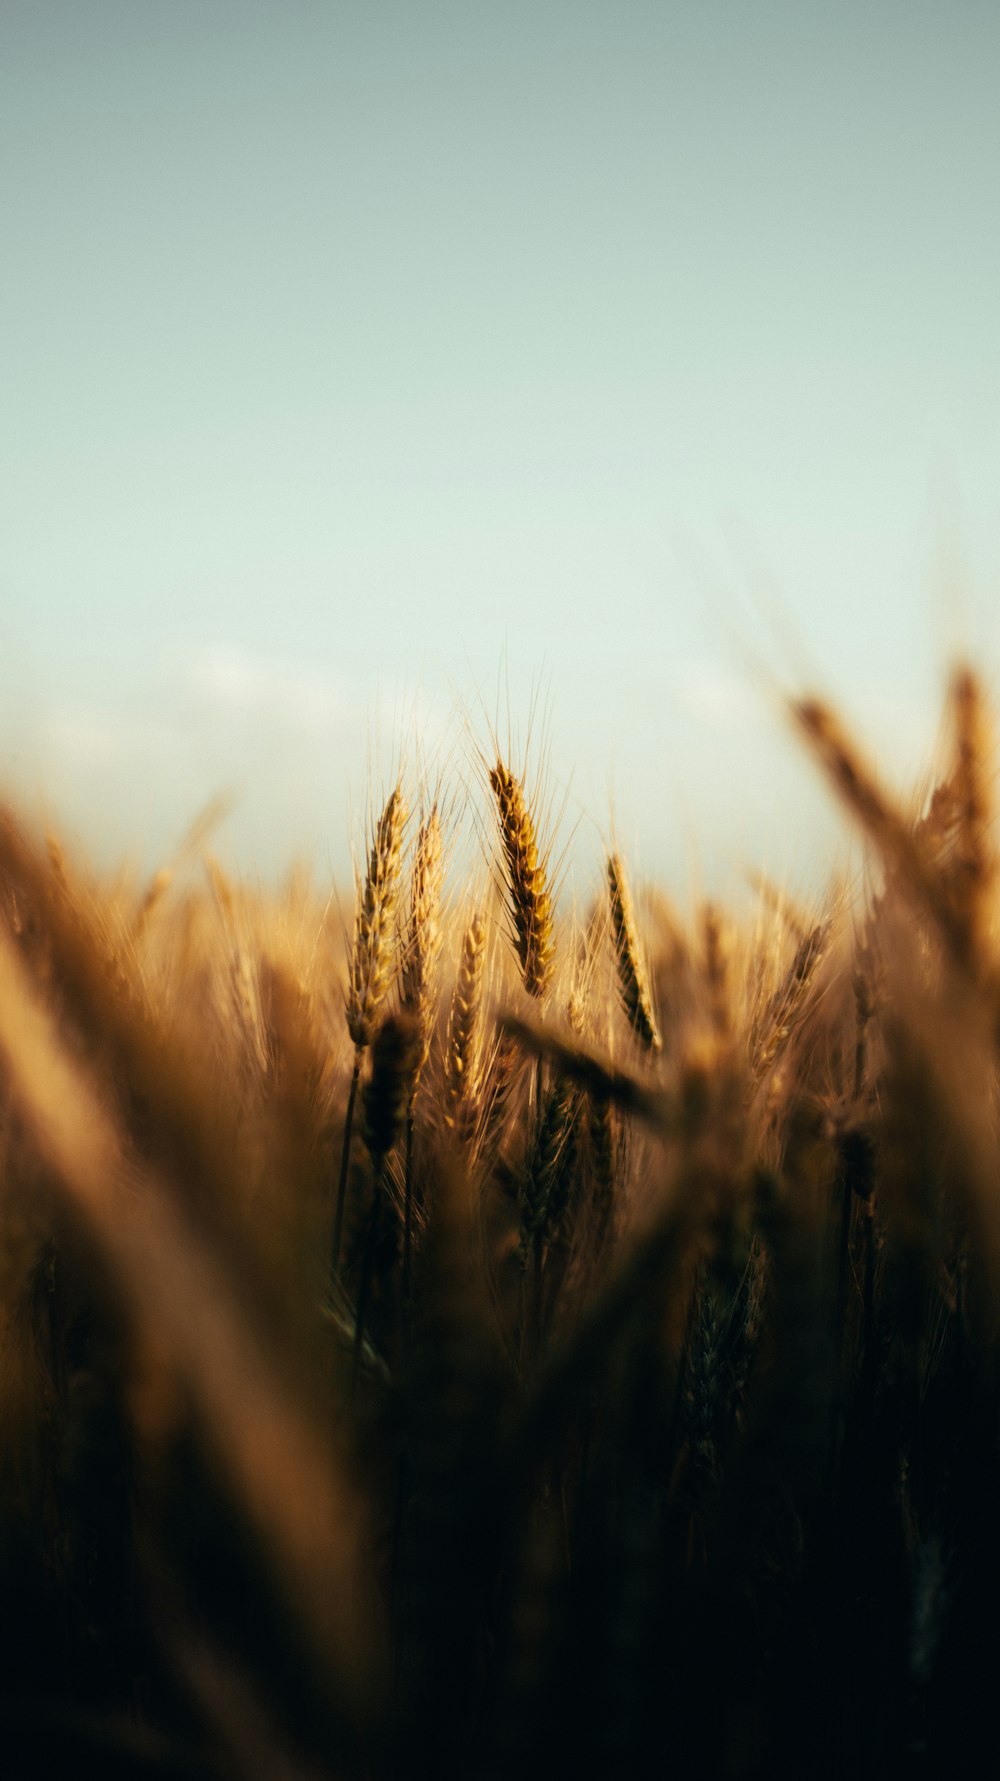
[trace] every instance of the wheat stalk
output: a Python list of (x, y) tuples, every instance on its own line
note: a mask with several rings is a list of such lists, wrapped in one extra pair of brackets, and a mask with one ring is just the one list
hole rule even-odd
[(383, 1216), (386, 1161), (403, 1126), (420, 1042), (419, 1027), (414, 1017), (406, 1011), (386, 1017), (376, 1033), (372, 1048), (372, 1070), (363, 1095), (363, 1137), (372, 1160), (374, 1176), (373, 1193), (356, 1307), (352, 1376), (356, 1385), (360, 1368), (368, 1297)]

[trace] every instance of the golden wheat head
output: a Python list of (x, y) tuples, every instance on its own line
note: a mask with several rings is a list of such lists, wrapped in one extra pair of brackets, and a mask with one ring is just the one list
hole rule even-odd
[(553, 919), (544, 863), (539, 857), (535, 827), (520, 782), (499, 759), (490, 773), (490, 782), (496, 799), (513, 927), (513, 936), (526, 991), (535, 998), (543, 997), (551, 980), (553, 965)]
[(485, 953), (486, 929), (482, 917), (474, 913), (465, 929), (458, 974), (453, 995), (445, 1049), (444, 1118), (447, 1126), (463, 1135), (467, 1129), (474, 1111), (479, 1047), (477, 1029)]
[(616, 852), (608, 859), (608, 878), (611, 922), (619, 985), (623, 1007), (632, 1028), (647, 1050), (658, 1053), (662, 1043), (654, 1012), (650, 988), (638, 942), (629, 890), (622, 861)]
[(393, 924), (397, 905), (402, 839), (407, 813), (399, 785), (391, 792), (378, 823), (371, 852), (368, 871), (357, 913), (346, 1008), (348, 1029), (355, 1046), (361, 1050), (371, 1043), (379, 1011), (391, 981)]
[(401, 969), (402, 1006), (416, 1020), (418, 1043), (412, 1090), (414, 1094), (429, 1053), (434, 1011), (434, 970), (441, 943), (440, 906), (443, 865), (442, 835), (436, 806), (419, 831), (413, 871), (410, 915)]

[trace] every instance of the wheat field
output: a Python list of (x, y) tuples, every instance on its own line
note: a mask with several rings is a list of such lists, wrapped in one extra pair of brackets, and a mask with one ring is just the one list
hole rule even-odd
[(232, 881), (207, 853), (188, 878), (102, 879), (7, 810), (0, 817), (0, 1080), (2, 1347), (0, 1378), (0, 1747), (6, 1776), (381, 1777), (775, 1777), (965, 1774), (990, 1742), (1000, 1576), (1000, 1140), (996, 1091), (1000, 998), (990, 716), (980, 680), (963, 668), (948, 689), (949, 761), (930, 797), (904, 809), (827, 705), (803, 697), (789, 715), (865, 842), (865, 869), (807, 909), (766, 881), (749, 916), (706, 904), (681, 915), (614, 851), (595, 862), (592, 906), (563, 908), (539, 796), (516, 761), (488, 754), (478, 787), (481, 871), (457, 883), (450, 863), (466, 812), (418, 780), (379, 787), (347, 920), (303, 878), (272, 897)]

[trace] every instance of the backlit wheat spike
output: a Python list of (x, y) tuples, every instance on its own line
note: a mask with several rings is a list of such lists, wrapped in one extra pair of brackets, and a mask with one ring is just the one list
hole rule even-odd
[(553, 919), (544, 863), (539, 857), (534, 824), (520, 783), (500, 760), (489, 774), (497, 804), (513, 927), (513, 936), (526, 991), (535, 998), (543, 997), (551, 980), (553, 966)]
[(620, 992), (624, 1010), (633, 1029), (647, 1050), (658, 1053), (662, 1044), (653, 1008), (651, 993), (637, 938), (629, 890), (621, 857), (615, 852), (608, 859), (608, 877), (611, 921)]
[(363, 1053), (374, 1035), (378, 1014), (391, 981), (393, 928), (398, 892), (402, 839), (407, 812), (398, 783), (390, 794), (376, 828), (365, 885), (358, 906), (346, 1004), (347, 1027), (356, 1049), (346, 1108), (331, 1249), (331, 1274), (337, 1274), (344, 1215), (354, 1109)]
[(470, 1123), (474, 1116), (478, 1054), (478, 1019), (485, 951), (486, 928), (482, 917), (474, 913), (464, 932), (458, 975), (453, 995), (445, 1050), (444, 1117), (446, 1125), (463, 1137), (468, 1135)]
[(441, 943), (440, 904), (443, 867), (442, 836), (436, 806), (419, 831), (413, 873), (410, 915), (401, 968), (403, 1008), (414, 1017), (419, 1031), (411, 1093), (415, 1093), (419, 1078), (429, 1054), (434, 1010), (433, 975)]
[(407, 1300), (410, 1292), (413, 1222), (414, 1146), (416, 1096), (421, 1075), (429, 1055), (436, 1003), (434, 973), (441, 942), (440, 905), (443, 866), (442, 841), (439, 817), (436, 804), (419, 831), (413, 870), (409, 921), (401, 965), (401, 1008), (414, 1024), (413, 1042), (409, 1049), (409, 1076), (407, 1091), (404, 1183), (403, 1290)]
[(379, 1011), (391, 980), (392, 930), (398, 895), (401, 846), (407, 812), (399, 785), (391, 792), (378, 823), (364, 887), (357, 914), (347, 1002), (347, 1025), (355, 1046), (362, 1050), (371, 1043)]

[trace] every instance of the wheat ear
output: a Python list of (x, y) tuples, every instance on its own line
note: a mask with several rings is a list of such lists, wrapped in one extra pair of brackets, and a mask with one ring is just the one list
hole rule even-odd
[(429, 1054), (434, 1014), (434, 971), (441, 943), (440, 906), (443, 866), (442, 835), (436, 804), (419, 831), (413, 869), (409, 920), (401, 967), (401, 1006), (416, 1024), (406, 1112), (404, 1191), (403, 1298), (409, 1298), (413, 1211), (414, 1110), (420, 1078)]
[(347, 1027), (356, 1048), (346, 1110), (331, 1251), (331, 1270), (335, 1274), (339, 1263), (353, 1120), (363, 1052), (371, 1042), (378, 1013), (387, 992), (391, 976), (391, 940), (397, 900), (402, 839), (407, 813), (399, 785), (390, 794), (376, 828), (366, 880), (359, 900), (346, 1001)]
[(372, 1042), (377, 1017), (391, 978), (392, 956), (391, 939), (398, 895), (402, 837), (407, 813), (399, 786), (391, 792), (378, 822), (365, 883), (357, 914), (346, 1009), (348, 1029), (356, 1047), (362, 1050)]
[(620, 992), (624, 1010), (633, 1029), (647, 1050), (658, 1053), (662, 1043), (655, 1017), (649, 984), (638, 943), (629, 890), (620, 856), (615, 852), (608, 859), (608, 877), (611, 921)]
[(363, 1093), (363, 1136), (377, 1176), (402, 1129), (410, 1089), (419, 1034), (415, 1020), (406, 1011), (386, 1016), (375, 1037), (372, 1049), (372, 1069)]
[(497, 804), (513, 928), (513, 937), (526, 991), (535, 998), (543, 997), (551, 980), (553, 966), (553, 919), (544, 863), (539, 857), (535, 826), (520, 783), (499, 759), (489, 776)]
[(445, 1051), (444, 1116), (446, 1125), (464, 1138), (469, 1134), (478, 1060), (478, 1019), (485, 951), (486, 930), (482, 917), (474, 913), (465, 930), (458, 974), (452, 1000)]
[(793, 1025), (805, 1002), (816, 971), (823, 955), (832, 925), (830, 918), (823, 918), (801, 939), (786, 974), (751, 1030), (749, 1045), (753, 1071), (758, 1077), (763, 1075), (775, 1060), (790, 1037)]
[(416, 1022), (419, 1045), (411, 1092), (415, 1091), (429, 1054), (433, 1019), (433, 984), (434, 970), (441, 944), (440, 907), (443, 866), (442, 835), (436, 806), (419, 831), (413, 870), (410, 913), (401, 969), (401, 1004)]

